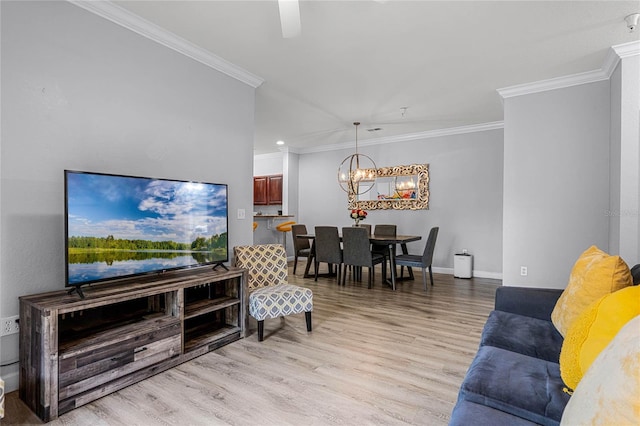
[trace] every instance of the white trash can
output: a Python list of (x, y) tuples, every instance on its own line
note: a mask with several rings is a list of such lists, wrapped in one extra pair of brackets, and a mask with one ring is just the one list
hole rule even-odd
[(454, 277), (459, 278), (472, 278), (473, 262), (473, 256), (467, 253), (454, 254)]

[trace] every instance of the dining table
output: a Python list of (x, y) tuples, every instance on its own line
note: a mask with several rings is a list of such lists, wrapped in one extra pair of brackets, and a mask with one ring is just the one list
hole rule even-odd
[[(379, 235), (371, 234), (369, 237), (371, 244), (387, 246), (389, 250), (390, 270), (390, 278), (384, 277), (384, 281), (395, 291), (396, 287), (396, 282), (403, 280), (414, 280), (412, 268), (408, 267), (408, 277), (404, 278), (397, 277), (395, 259), (395, 246), (400, 245), (403, 254), (408, 254), (407, 243), (418, 241), (423, 238), (419, 235), (397, 235), (393, 236), (387, 235)], [(299, 234), (296, 238), (311, 240), (311, 246), (310, 255), (307, 259), (307, 262), (304, 273), (304, 278), (311, 278), (315, 276), (309, 273), (310, 267), (315, 259), (315, 234), (307, 233), (309, 234)], [(342, 236), (339, 237), (342, 241)]]

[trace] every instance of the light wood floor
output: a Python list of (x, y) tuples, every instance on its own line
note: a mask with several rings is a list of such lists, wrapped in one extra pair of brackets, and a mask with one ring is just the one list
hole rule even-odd
[[(290, 273), (290, 282), (311, 288), (314, 293), (313, 332), (307, 334), (303, 315), (265, 321), (265, 341), (258, 343), (255, 320), (250, 320), (248, 337), (77, 409), (58, 418), (51, 425), (340, 425), (447, 425), (460, 384), (478, 347), (481, 330), (492, 307), (495, 290), (502, 282), (488, 279), (455, 279), (450, 275), (434, 274), (435, 284), (424, 293), (419, 270), (415, 281), (400, 283), (395, 292), (380, 283), (380, 271), (373, 289), (367, 289), (365, 272), (363, 284), (348, 281), (345, 287), (336, 286), (335, 279), (320, 278), (318, 282), (300, 277), (304, 265), (300, 262), (296, 278)], [(3, 424), (42, 424), (19, 400), (16, 391), (7, 395)]]

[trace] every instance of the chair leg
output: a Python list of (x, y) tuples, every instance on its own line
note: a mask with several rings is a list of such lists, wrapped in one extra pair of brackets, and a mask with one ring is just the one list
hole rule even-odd
[(372, 267), (368, 267), (369, 276), (368, 277), (368, 289), (371, 289), (372, 287), (373, 276), (374, 272)]
[(310, 332), (312, 331), (312, 320), (311, 311), (307, 311), (309, 312), (305, 312), (305, 317), (306, 321), (307, 331)]
[(430, 264), (429, 267), (429, 272), (431, 284), (433, 287), (434, 283), (432, 272), (432, 268)]
[(424, 289), (424, 291), (427, 291), (427, 287), (426, 272), (427, 272), (426, 268), (422, 268), (422, 277)]
[(297, 266), (298, 258), (297, 252), (294, 257), (294, 260), (293, 273), (295, 276)]
[(260, 320), (262, 321), (258, 321), (258, 339), (261, 343), (263, 341), (264, 337), (264, 320)]
[(318, 276), (319, 262), (315, 261), (314, 262), (314, 270), (315, 280), (317, 283)]

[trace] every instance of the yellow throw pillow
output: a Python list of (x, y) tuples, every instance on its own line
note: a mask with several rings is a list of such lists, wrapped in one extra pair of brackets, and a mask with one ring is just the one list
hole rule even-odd
[(633, 284), (630, 271), (625, 262), (618, 256), (610, 256), (593, 245), (583, 253), (575, 263), (567, 286), (558, 300), (551, 315), (552, 322), (561, 335), (565, 336), (572, 323), (586, 307), (603, 296)]
[(631, 286), (604, 296), (584, 310), (573, 323), (569, 329), (563, 343), (560, 355), (560, 366), (561, 376), (565, 384), (571, 389), (575, 389), (584, 375), (600, 352), (608, 345), (622, 327), (632, 319), (640, 314), (640, 286)]
[(620, 426), (629, 425), (638, 426), (640, 417), (640, 316), (637, 316), (625, 325), (606, 348), (602, 350), (578, 385), (564, 410), (561, 421), (561, 426), (586, 425), (613, 425)]

